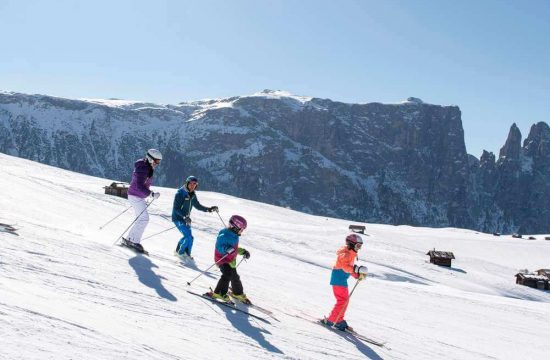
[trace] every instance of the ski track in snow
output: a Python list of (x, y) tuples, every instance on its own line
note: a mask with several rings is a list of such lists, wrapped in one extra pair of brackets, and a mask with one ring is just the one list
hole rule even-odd
[[(186, 283), (212, 264), (215, 237), (223, 225), (217, 215), (193, 211), (195, 264), (182, 264), (172, 254), (181, 233), (172, 229), (142, 242), (152, 255), (143, 256), (112, 244), (135, 217), (131, 209), (99, 231), (101, 226), (129, 207), (126, 200), (103, 194), (103, 187), (112, 181), (82, 175), (0, 154), (6, 169), (0, 184), (6, 190), (0, 200), (0, 222), (19, 225), (18, 237), (0, 232), (0, 359), (207, 359), (231, 356), (236, 359), (520, 359), (543, 359), (548, 356), (547, 341), (550, 313), (550, 293), (516, 285), (514, 275), (520, 267), (532, 270), (550, 267), (550, 240), (527, 241), (503, 236), (498, 238), (464, 229), (434, 229), (368, 224), (365, 245), (359, 255), (360, 263), (369, 266), (369, 277), (356, 288), (345, 318), (359, 333), (387, 343), (389, 350), (364, 343), (345, 333), (340, 334), (300, 318), (327, 316), (334, 303), (329, 278), (336, 251), (347, 234), (348, 221), (314, 216), (217, 193), (198, 192), (203, 205), (218, 205), (224, 222), (235, 212), (249, 219), (249, 226), (240, 243), (252, 253), (251, 259), (240, 264), (239, 270), (246, 292), (258, 305), (273, 311), (280, 323), (252, 309), (250, 311), (269, 320), (268, 324), (187, 293)], [(175, 189), (156, 188), (162, 195), (149, 209), (151, 216), (144, 238), (174, 226), (169, 219)], [(457, 257), (451, 269), (428, 264), (425, 253), (433, 247), (454, 252)], [(215, 267), (192, 283), (190, 290), (201, 292), (215, 285), (220, 273)]]

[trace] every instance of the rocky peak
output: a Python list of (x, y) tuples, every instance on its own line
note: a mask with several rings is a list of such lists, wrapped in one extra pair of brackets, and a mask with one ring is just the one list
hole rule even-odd
[(524, 147), (526, 155), (534, 157), (544, 156), (550, 154), (550, 128), (547, 124), (543, 122), (539, 122), (539, 123), (532, 125), (528, 136), (524, 142)]
[(500, 150), (499, 156), (499, 160), (502, 159), (519, 159), (521, 147), (521, 140), (522, 136), (520, 131), (515, 122), (511, 127), (506, 141), (504, 146)]
[(480, 158), (480, 162), (479, 164), (481, 168), (484, 168), (492, 170), (495, 166), (495, 155), (491, 152), (489, 152), (485, 150), (483, 150), (483, 152)]

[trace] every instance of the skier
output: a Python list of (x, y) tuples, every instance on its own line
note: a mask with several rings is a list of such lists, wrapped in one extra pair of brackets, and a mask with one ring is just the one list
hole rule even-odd
[(137, 160), (134, 165), (131, 182), (128, 191), (128, 199), (134, 210), (137, 219), (130, 231), (127, 238), (122, 238), (122, 244), (132, 248), (138, 252), (143, 253), (144, 249), (140, 243), (142, 235), (149, 221), (149, 216), (147, 210), (147, 205), (145, 198), (150, 196), (154, 199), (159, 199), (160, 193), (151, 191), (150, 189), (155, 168), (159, 165), (162, 159), (162, 155), (160, 151), (156, 149), (149, 149), (146, 154), (145, 158)]
[(175, 255), (179, 257), (183, 260), (193, 260), (191, 254), (193, 243), (193, 237), (191, 229), (191, 220), (190, 215), (192, 206), (201, 211), (208, 212), (219, 211), (217, 206), (206, 207), (199, 203), (196, 193), (196, 189), (198, 188), (198, 179), (194, 176), (189, 176), (185, 181), (184, 185), (177, 191), (174, 199), (172, 215), (172, 220), (178, 229), (183, 235), (177, 244)]
[(236, 268), (236, 259), (237, 255), (241, 255), (246, 259), (250, 259), (250, 253), (239, 245), (239, 238), (247, 226), (247, 222), (242, 216), (234, 215), (230, 218), (228, 227), (220, 230), (216, 240), (214, 257), (217, 265), (222, 273), (222, 275), (217, 284), (216, 289), (205, 294), (206, 295), (225, 302), (231, 302), (230, 298), (227, 293), (231, 282), (232, 293), (232, 297), (243, 303), (250, 304), (250, 301), (244, 293), (242, 284)]
[(350, 275), (360, 281), (365, 279), (367, 272), (367, 267), (354, 265), (357, 255), (357, 251), (362, 248), (363, 240), (358, 234), (351, 234), (346, 237), (346, 245), (337, 250), (337, 259), (332, 271), (330, 283), (333, 288), (333, 292), (336, 299), (336, 303), (333, 308), (328, 318), (324, 318), (321, 322), (328, 326), (332, 326), (342, 331), (349, 330), (353, 330), (344, 319), (345, 314), (349, 301), (349, 296), (347, 280)]

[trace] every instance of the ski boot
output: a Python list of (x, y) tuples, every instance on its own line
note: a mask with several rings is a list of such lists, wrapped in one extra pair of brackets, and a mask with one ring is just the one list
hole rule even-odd
[(175, 250), (174, 255), (177, 257), (182, 261), (187, 263), (188, 262), (194, 262), (194, 258), (186, 253), (180, 254), (176, 251)]
[(334, 326), (334, 323), (326, 318), (324, 318), (318, 321), (321, 321), (319, 322), (325, 325), (330, 327)]
[(137, 243), (135, 243), (127, 239), (123, 238), (122, 239), (122, 243), (123, 245), (132, 249), (139, 253), (144, 253), (146, 252), (141, 244)]
[(233, 304), (233, 303), (230, 298), (229, 295), (226, 294), (224, 295), (216, 293), (211, 290), (203, 295), (217, 300), (225, 303)]
[(232, 293), (231, 292), (231, 297), (232, 297), (238, 301), (245, 304), (250, 305), (252, 304), (250, 300), (248, 298), (244, 293), (239, 295)]
[(345, 320), (341, 320), (333, 325), (336, 329), (343, 331), (353, 332), (353, 328), (349, 326)]

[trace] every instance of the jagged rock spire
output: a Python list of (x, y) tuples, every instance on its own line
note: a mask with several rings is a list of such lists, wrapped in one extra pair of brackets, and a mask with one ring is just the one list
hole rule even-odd
[(520, 152), (521, 148), (521, 140), (522, 136), (520, 131), (515, 123), (511, 126), (505, 145), (500, 149), (499, 158), (514, 159), (519, 159)]

